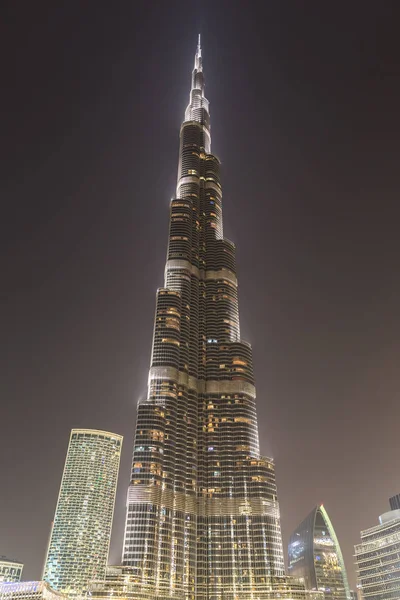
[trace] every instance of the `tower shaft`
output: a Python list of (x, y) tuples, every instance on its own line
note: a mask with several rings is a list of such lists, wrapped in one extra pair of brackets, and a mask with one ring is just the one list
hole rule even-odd
[(176, 197), (171, 201), (169, 237), (164, 286), (157, 293), (155, 320), (147, 399), (139, 403), (138, 409), (131, 482), (128, 492), (123, 564), (129, 567), (142, 597), (210, 600), (269, 599), (274, 580), (284, 575), (281, 532), (273, 461), (260, 456), (257, 423), (251, 346), (240, 338), (238, 299), (234, 244), (223, 237), (222, 196), (219, 159), (211, 153), (209, 104), (205, 96), (200, 39), (195, 58), (189, 102), (180, 131), (180, 148)]

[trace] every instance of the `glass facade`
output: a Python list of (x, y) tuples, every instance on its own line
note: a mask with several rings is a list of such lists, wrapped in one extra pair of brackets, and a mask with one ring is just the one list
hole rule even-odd
[(320, 505), (315, 508), (291, 535), (288, 550), (288, 566), (290, 575), (299, 578), (304, 582), (306, 589), (322, 591), (327, 600), (351, 600), (346, 571), (340, 547), (332, 524), (324, 507)]
[(24, 564), (18, 561), (8, 559), (4, 556), (0, 556), (0, 582), (17, 582), (21, 580), (23, 568)]
[(80, 594), (85, 590), (90, 579), (104, 577), (108, 556), (122, 442), (122, 437), (112, 433), (94, 430), (74, 429), (71, 433), (69, 444), (45, 565), (43, 578), (55, 590), (72, 597)]
[[(180, 131), (180, 146), (176, 196), (171, 200), (168, 247), (164, 285), (157, 293), (153, 340), (147, 398), (139, 402), (138, 408), (131, 477), (127, 498), (127, 511), (121, 571), (116, 580), (106, 580), (108, 592), (119, 582), (129, 587), (129, 597), (140, 599), (223, 600), (265, 600), (274, 597), (304, 597), (304, 588), (285, 577), (278, 501), (273, 460), (260, 455), (251, 345), (241, 339), (234, 243), (224, 237), (219, 159), (212, 153), (209, 104), (205, 94), (202, 54), (199, 39), (192, 76), (189, 102)], [(95, 594), (102, 594), (99, 585)]]
[(361, 532), (361, 544), (355, 545), (355, 560), (359, 584), (361, 588), (363, 598), (370, 600), (398, 600), (400, 596), (400, 510), (396, 509), (381, 516), (379, 525)]
[[(150, 588), (146, 591), (138, 592), (137, 578), (135, 569), (127, 566), (111, 566), (107, 568), (106, 580), (92, 581), (89, 585), (87, 597), (92, 600), (152, 600), (154, 597)], [(287, 577), (281, 577), (273, 579), (263, 592), (263, 598), (270, 600), (324, 600), (324, 596), (322, 592), (305, 590), (303, 582)], [(257, 600), (256, 595), (253, 600)]]

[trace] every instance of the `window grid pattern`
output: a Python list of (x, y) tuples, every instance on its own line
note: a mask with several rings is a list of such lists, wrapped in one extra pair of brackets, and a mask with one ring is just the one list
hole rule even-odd
[[(222, 199), (219, 159), (211, 153), (209, 105), (205, 97), (201, 50), (197, 47), (189, 103), (181, 129), (176, 197), (171, 201), (169, 235), (164, 287), (158, 290), (148, 396), (138, 404), (131, 481), (128, 491), (126, 522), (121, 572), (106, 583), (105, 593), (126, 578), (132, 598), (196, 600), (267, 600), (277, 593), (282, 597), (304, 597), (304, 588), (285, 578), (279, 511), (273, 460), (260, 457), (251, 346), (240, 339), (235, 245), (223, 236)], [(101, 586), (97, 586), (97, 593), (101, 596)]]
[(0, 583), (0, 600), (68, 600), (68, 597), (61, 593), (53, 591), (45, 581), (24, 581), (22, 582), (14, 582), (16, 583), (8, 582)]
[(361, 532), (361, 544), (355, 545), (355, 558), (358, 580), (361, 586), (363, 597), (367, 600), (397, 600), (400, 596), (400, 510), (396, 509), (386, 514), (380, 525)]
[(288, 561), (289, 573), (295, 577), (300, 578), (304, 581), (307, 590), (318, 590), (324, 593), (326, 600), (350, 600), (350, 592), (343, 557), (333, 526), (323, 505), (316, 507), (297, 528), (290, 537), (288, 552)]
[(44, 579), (55, 590), (71, 596), (79, 596), (86, 588), (91, 579), (104, 576), (107, 563), (121, 451), (122, 436), (102, 431), (74, 429), (71, 433), (63, 475), (44, 570)]
[(18, 582), (21, 580), (23, 568), (24, 565), (18, 561), (8, 559), (4, 556), (0, 556), (0, 582)]

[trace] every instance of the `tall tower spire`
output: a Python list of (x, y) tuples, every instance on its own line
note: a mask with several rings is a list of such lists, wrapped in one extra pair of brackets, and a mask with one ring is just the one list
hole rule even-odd
[(223, 236), (220, 161), (211, 151), (209, 104), (205, 97), (201, 47), (199, 35), (188, 105), (180, 131), (180, 146), (176, 196), (171, 202), (169, 236), (164, 286), (157, 291), (155, 320), (147, 399), (140, 401), (138, 408), (131, 481), (128, 492), (123, 561), (137, 587), (133, 599), (182, 600), (271, 600), (275, 583), (283, 592), (284, 570), (279, 512), (273, 461), (260, 456), (251, 347), (240, 338), (237, 282), (234, 244)]
[(200, 70), (202, 70), (202, 64), (201, 43), (201, 36), (199, 33), (198, 37), (198, 41), (196, 53), (195, 58), (195, 69)]
[(204, 97), (205, 84), (202, 61), (202, 52), (200, 42), (200, 33), (199, 35), (194, 64), (194, 68), (192, 72), (192, 78), (189, 102), (185, 114), (185, 122), (192, 121), (199, 121), (205, 128), (205, 134), (204, 147), (207, 152), (211, 151), (210, 121), (209, 108), (209, 101)]

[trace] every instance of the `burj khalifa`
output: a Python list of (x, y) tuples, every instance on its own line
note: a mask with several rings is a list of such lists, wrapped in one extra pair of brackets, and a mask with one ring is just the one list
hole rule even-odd
[(205, 96), (202, 50), (199, 37), (192, 74), (189, 101), (181, 128), (176, 196), (171, 200), (168, 246), (164, 284), (157, 292), (152, 350), (147, 397), (138, 404), (131, 479), (128, 491), (126, 521), (122, 561), (134, 597), (147, 599), (212, 600), (263, 600), (285, 595), (287, 584), (284, 567), (279, 509), (273, 460), (260, 455), (251, 346), (241, 339), (234, 243), (224, 237), (220, 161), (212, 152), (209, 103)]

